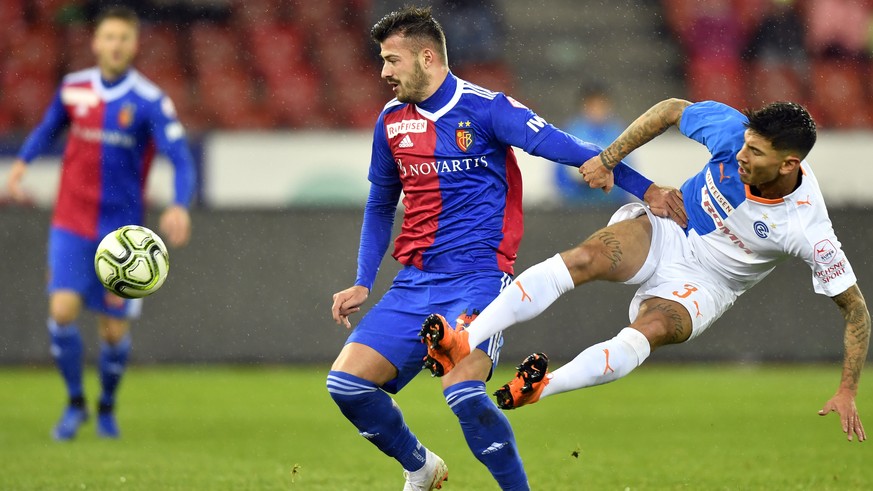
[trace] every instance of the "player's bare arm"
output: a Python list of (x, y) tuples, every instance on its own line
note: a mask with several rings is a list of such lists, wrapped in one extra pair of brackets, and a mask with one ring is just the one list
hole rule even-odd
[(331, 310), (333, 318), (338, 325), (343, 325), (350, 330), (351, 324), (348, 318), (351, 314), (360, 311), (360, 307), (366, 300), (369, 294), (369, 289), (360, 285), (356, 285), (339, 292), (333, 294), (333, 302)]
[(855, 402), (860, 376), (867, 354), (871, 329), (871, 318), (865, 301), (857, 285), (853, 285), (846, 291), (832, 298), (839, 308), (846, 322), (844, 338), (844, 357), (843, 370), (840, 385), (836, 393), (825, 405), (819, 414), (824, 415), (835, 411), (840, 415), (843, 432), (847, 434), (847, 439), (852, 442), (853, 436), (857, 436), (859, 442), (865, 440), (866, 436)]
[(607, 177), (619, 162), (633, 151), (663, 133), (672, 126), (679, 124), (684, 109), (692, 103), (681, 99), (672, 98), (660, 102), (653, 106), (638, 118), (612, 143), (595, 159), (590, 159), (580, 167), (580, 172), (591, 188), (602, 188), (607, 181)]
[(608, 170), (612, 170), (619, 162), (633, 151), (663, 133), (671, 126), (678, 126), (685, 108), (692, 104), (689, 101), (675, 98), (671, 98), (660, 102), (655, 105), (638, 118), (610, 145), (600, 155), (602, 165)]

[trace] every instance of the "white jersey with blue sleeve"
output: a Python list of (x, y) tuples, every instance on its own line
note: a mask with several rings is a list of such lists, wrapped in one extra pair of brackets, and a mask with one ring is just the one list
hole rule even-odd
[(856, 283), (856, 278), (835, 234), (817, 181), (808, 162), (801, 162), (801, 183), (792, 193), (780, 199), (764, 199), (753, 195), (748, 185), (743, 184), (738, 173), (739, 167), (736, 157), (743, 145), (746, 117), (735, 109), (720, 103), (708, 101), (690, 105), (684, 110), (680, 123), (680, 132), (706, 146), (712, 157), (700, 172), (686, 181), (681, 188), (689, 221), (686, 233), (699, 262), (717, 277), (724, 278), (731, 289), (740, 294), (752, 287), (772, 271), (778, 263), (791, 256), (800, 258), (811, 267), (814, 288), (817, 293), (832, 296), (840, 294)]

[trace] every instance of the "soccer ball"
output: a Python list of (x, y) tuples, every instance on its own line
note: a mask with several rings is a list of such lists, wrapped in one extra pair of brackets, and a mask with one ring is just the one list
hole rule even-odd
[(168, 276), (169, 262), (167, 248), (160, 237), (148, 228), (134, 225), (128, 225), (119, 228), (105, 236), (97, 247), (94, 263), (97, 276), (103, 285), (110, 291), (124, 298), (140, 298), (152, 294), (162, 286)]

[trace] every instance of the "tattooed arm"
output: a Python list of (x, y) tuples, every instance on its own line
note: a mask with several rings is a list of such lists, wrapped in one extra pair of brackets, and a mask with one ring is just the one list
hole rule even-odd
[(831, 412), (836, 412), (840, 415), (842, 428), (850, 442), (855, 434), (859, 442), (864, 441), (866, 437), (855, 402), (861, 372), (867, 355), (871, 326), (871, 318), (864, 299), (856, 283), (844, 292), (832, 298), (839, 308), (846, 322), (844, 338), (844, 347), (845, 351), (841, 381), (836, 393), (818, 413), (823, 416)]
[(678, 126), (685, 108), (693, 103), (686, 100), (671, 98), (658, 103), (652, 107), (637, 119), (611, 144), (601, 152), (600, 157), (601, 164), (608, 170), (612, 170), (619, 162), (633, 151), (663, 133), (671, 126)]
[[(631, 152), (666, 131), (670, 126), (679, 125), (684, 109), (692, 103), (681, 99), (671, 98), (658, 103), (639, 117), (611, 144), (598, 155), (588, 160), (578, 170), (591, 188), (602, 188), (609, 192), (613, 169)], [(687, 218), (680, 191), (669, 187), (663, 187), (652, 184), (644, 194), (643, 199), (656, 216), (671, 218), (684, 228), (687, 224)]]

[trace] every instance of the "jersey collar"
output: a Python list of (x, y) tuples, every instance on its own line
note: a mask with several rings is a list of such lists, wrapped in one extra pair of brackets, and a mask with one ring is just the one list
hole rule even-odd
[(131, 68), (128, 72), (109, 86), (102, 79), (99, 69), (94, 70), (93, 74), (92, 85), (105, 101), (111, 101), (119, 98), (131, 90), (138, 79), (139, 75), (135, 69)]
[(432, 95), (424, 101), (416, 105), (417, 111), (430, 120), (435, 121), (452, 109), (456, 105), (462, 94), (462, 85), (456, 77), (449, 71), (445, 80), (433, 95)]

